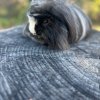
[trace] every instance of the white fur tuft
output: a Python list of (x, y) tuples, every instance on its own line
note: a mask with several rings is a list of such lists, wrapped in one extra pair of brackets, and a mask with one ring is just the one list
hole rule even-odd
[(32, 17), (28, 16), (29, 22), (29, 30), (33, 35), (36, 34), (35, 27), (35, 26), (37, 23), (37, 22), (34, 17)]

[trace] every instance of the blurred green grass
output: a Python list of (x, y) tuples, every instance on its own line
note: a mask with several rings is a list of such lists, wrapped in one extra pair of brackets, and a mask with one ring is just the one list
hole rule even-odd
[[(6, 1), (8, 0), (0, 0), (0, 29), (2, 29), (14, 26), (15, 25), (19, 25), (25, 23), (27, 21), (26, 12), (29, 4), (29, 0), (9, 0), (9, 2)], [(89, 16), (92, 20), (93, 24), (93, 28), (97, 30), (100, 30), (100, 1), (98, 0), (74, 0), (82, 9), (83, 7), (83, 9)]]
[(16, 0), (9, 0), (9, 4), (6, 3), (6, 0), (3, 1), (3, 2), (0, 0), (0, 5), (1, 3), (0, 8), (0, 29), (11, 27), (15, 25), (19, 25), (26, 22), (27, 18), (26, 17), (26, 13), (28, 4), (28, 0), (24, 1), (25, 0), (18, 0), (20, 1)]

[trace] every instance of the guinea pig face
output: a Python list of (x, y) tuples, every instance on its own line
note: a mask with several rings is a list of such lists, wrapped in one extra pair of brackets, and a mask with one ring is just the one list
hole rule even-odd
[(67, 49), (69, 47), (68, 42), (68, 32), (66, 27), (62, 21), (58, 18), (52, 15), (48, 14), (33, 14), (28, 16), (29, 22), (29, 30), (30, 32), (36, 40), (43, 44), (49, 45), (48, 46), (53, 48), (54, 49)]

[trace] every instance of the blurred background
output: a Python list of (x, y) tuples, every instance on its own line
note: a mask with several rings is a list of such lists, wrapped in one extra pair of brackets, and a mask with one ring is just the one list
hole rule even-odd
[[(30, 0), (0, 0), (0, 29), (2, 29), (10, 27), (17, 25), (19, 25), (25, 23), (27, 20), (26, 13), (29, 3)], [(100, 0), (72, 0), (81, 7), (86, 14), (91, 18), (93, 23), (93, 27), (98, 30), (100, 30)]]

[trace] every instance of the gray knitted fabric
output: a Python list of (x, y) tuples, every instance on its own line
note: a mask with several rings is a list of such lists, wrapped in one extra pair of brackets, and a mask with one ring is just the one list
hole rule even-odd
[(99, 32), (95, 32), (92, 36), (85, 41), (81, 41), (81, 42), (74, 45), (68, 50), (64, 51), (55, 51), (41, 45), (33, 41), (28, 38), (23, 36), (22, 32), (23, 28), (23, 26), (19, 26), (3, 31), (0, 32), (0, 100), (100, 100), (100, 34)]

